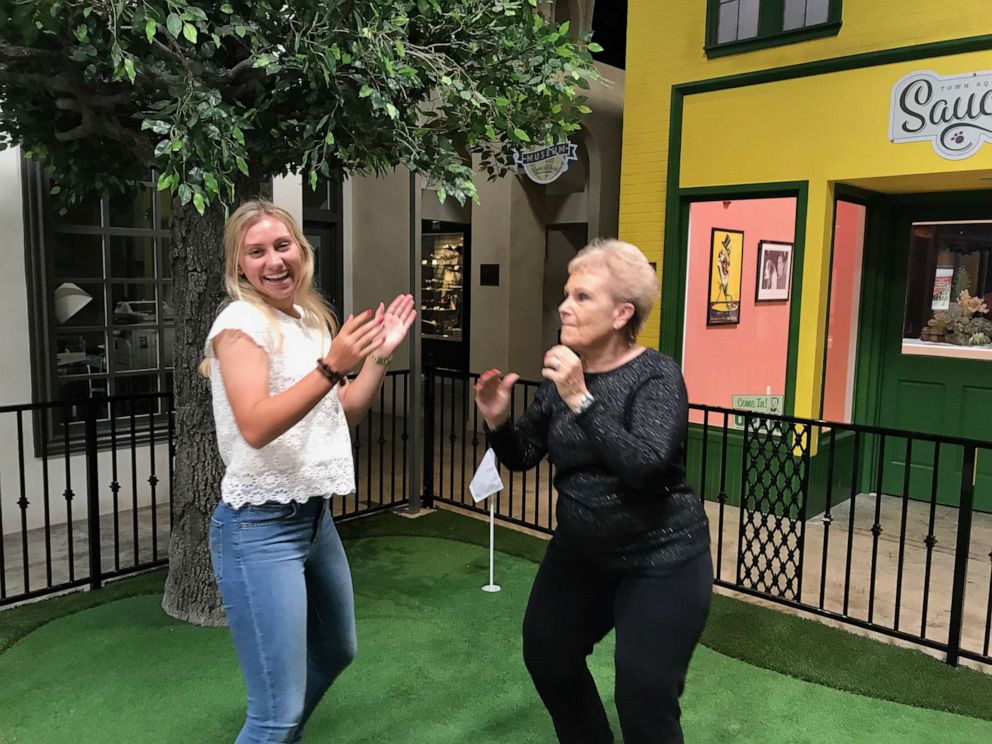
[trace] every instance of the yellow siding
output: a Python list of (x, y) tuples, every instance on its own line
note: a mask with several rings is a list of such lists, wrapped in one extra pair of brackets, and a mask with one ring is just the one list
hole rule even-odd
[[(879, 162), (879, 152), (886, 144), (889, 90), (902, 73), (928, 68), (944, 74), (992, 68), (992, 56), (986, 52), (793, 80), (687, 97), (683, 127), (681, 187), (794, 180), (810, 180), (802, 302), (803, 312), (796, 385), (796, 414), (818, 412), (822, 328), (825, 321), (828, 252), (833, 179), (992, 167), (992, 146), (960, 164), (937, 159), (927, 143), (890, 146), (891, 162)], [(619, 236), (640, 246), (652, 261), (662, 265), (668, 166), (670, 101), (672, 85), (851, 55), (955, 39), (992, 32), (992, 2), (981, 0), (936, 3), (931, 0), (845, 1), (839, 35), (708, 60), (703, 50), (706, 27), (706, 0), (634, 0), (629, 7)], [(660, 320), (657, 309), (647, 322), (640, 341), (657, 347), (660, 336)], [(726, 111), (732, 112), (731, 124), (726, 125)]]

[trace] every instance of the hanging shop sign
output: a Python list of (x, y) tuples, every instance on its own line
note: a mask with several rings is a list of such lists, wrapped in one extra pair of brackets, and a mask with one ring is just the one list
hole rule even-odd
[(972, 156), (985, 141), (992, 141), (992, 71), (966, 73), (958, 75), (942, 76), (931, 71), (917, 71), (902, 78), (893, 86), (890, 108), (890, 142), (895, 143), (929, 141), (937, 155), (949, 160), (960, 160)]
[(534, 182), (540, 184), (547, 184), (553, 182), (568, 170), (569, 161), (577, 160), (577, 145), (569, 142), (564, 142), (553, 145), (524, 150), (518, 150), (514, 152), (514, 160), (518, 173), (523, 172)]

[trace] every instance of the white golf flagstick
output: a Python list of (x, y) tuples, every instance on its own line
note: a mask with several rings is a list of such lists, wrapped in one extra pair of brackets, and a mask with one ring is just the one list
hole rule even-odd
[(495, 452), (490, 447), (486, 452), (469, 485), (470, 492), (475, 503), (489, 498), (489, 583), (482, 587), (483, 591), (492, 593), (500, 591), (501, 587), (494, 582), (494, 532), (495, 502), (494, 495), (503, 489), (503, 484), (496, 466)]

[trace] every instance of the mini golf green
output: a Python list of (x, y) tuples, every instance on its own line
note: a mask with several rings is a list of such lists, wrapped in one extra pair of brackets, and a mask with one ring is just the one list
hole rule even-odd
[[(497, 579), (504, 591), (490, 595), (479, 590), (487, 578), (487, 552), (479, 546), (434, 537), (382, 536), (346, 542), (355, 580), (359, 635), (359, 657), (335, 685), (308, 725), (308, 741), (508, 744), (555, 742), (551, 725), (529, 682), (519, 651), (519, 626), (536, 564), (518, 557), (498, 553)], [(35, 744), (133, 742), (231, 742), (239, 729), (244, 713), (243, 685), (226, 629), (196, 628), (167, 618), (161, 611), (158, 596), (150, 594), (121, 599), (61, 617), (36, 628), (0, 655), (0, 741)], [(683, 707), (687, 742), (742, 744), (869, 742), (877, 744), (992, 742), (992, 722), (862, 696), (786, 676), (700, 647), (691, 666)], [(612, 638), (605, 640), (589, 662), (612, 713)]]

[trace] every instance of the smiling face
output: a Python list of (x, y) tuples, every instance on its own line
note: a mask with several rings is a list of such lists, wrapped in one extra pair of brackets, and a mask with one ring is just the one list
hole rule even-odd
[(238, 270), (264, 299), (279, 310), (292, 313), (293, 300), (303, 269), (303, 252), (285, 223), (277, 217), (264, 215), (249, 227), (245, 232), (238, 260)]
[(587, 267), (572, 273), (565, 286), (565, 298), (559, 306), (559, 315), (561, 323), (561, 343), (579, 353), (603, 343), (616, 334), (622, 335), (624, 327), (633, 314), (634, 308), (630, 302), (617, 302), (608, 276), (601, 268)]

